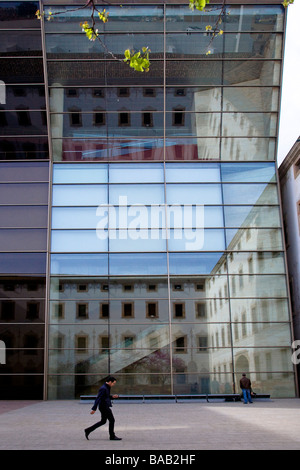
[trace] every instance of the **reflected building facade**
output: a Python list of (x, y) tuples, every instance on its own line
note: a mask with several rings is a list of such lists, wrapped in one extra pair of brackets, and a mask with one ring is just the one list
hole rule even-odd
[[(109, 21), (101, 26), (106, 49), (87, 40), (78, 25), (87, 19), (89, 10), (70, 11), (71, 5), (45, 0), (42, 8), (60, 13), (54, 21), (34, 20), (37, 2), (0, 2), (2, 79), (6, 85), (6, 103), (1, 105), (1, 227), (1, 336), (7, 347), (7, 363), (0, 366), (4, 397), (16, 385), (32, 398), (70, 399), (95, 392), (109, 372), (116, 377), (122, 394), (185, 394), (238, 392), (241, 372), (249, 373), (255, 391), (282, 397), (296, 397), (297, 384), (291, 351), (292, 333), (276, 161), (276, 151), (285, 19), (285, 10), (278, 1), (264, 6), (251, 1), (230, 4), (222, 14), (222, 33), (211, 40), (205, 25), (217, 23), (221, 6), (214, 4), (204, 13), (189, 11), (188, 2), (162, 2), (104, 6), (109, 12)], [(122, 61), (125, 47), (139, 51), (144, 46), (151, 48), (150, 72), (137, 73)]]

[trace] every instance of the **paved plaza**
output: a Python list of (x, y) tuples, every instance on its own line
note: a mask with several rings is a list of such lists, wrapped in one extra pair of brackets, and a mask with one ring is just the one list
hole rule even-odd
[(136, 450), (158, 450), (171, 451), (194, 450), (300, 450), (300, 399), (275, 399), (274, 400), (245, 405), (241, 402), (189, 403), (119, 403), (115, 401), (113, 408), (116, 421), (115, 429), (117, 436), (123, 437), (121, 441), (110, 441), (108, 437), (108, 424), (98, 429), (86, 440), (83, 429), (100, 420), (100, 414), (89, 415), (91, 404), (75, 401), (0, 401), (1, 450), (111, 450), (121, 451)]

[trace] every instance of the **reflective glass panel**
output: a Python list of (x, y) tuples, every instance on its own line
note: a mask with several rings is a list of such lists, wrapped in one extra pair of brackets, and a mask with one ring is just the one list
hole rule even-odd
[(5, 121), (0, 128), (0, 135), (47, 135), (47, 131), (46, 118), (45, 111), (31, 111), (23, 110), (23, 107), (22, 110), (16, 111), (11, 111), (1, 112), (0, 119), (5, 115)]
[(177, 85), (181, 86), (190, 85), (207, 85), (211, 87), (213, 85), (222, 85), (222, 64), (220, 61), (208, 60), (199, 61), (195, 60), (186, 61), (188, 60), (175, 61), (167, 60), (166, 65), (166, 85)]
[(6, 83), (13, 84), (24, 83), (38, 83), (40, 84), (44, 82), (44, 77), (43, 62), (42, 58), (33, 58), (1, 58), (0, 61), (1, 79)]
[(0, 241), (1, 251), (26, 251), (28, 250), (33, 251), (46, 250), (47, 246), (47, 229), (21, 229), (17, 228), (9, 229), (3, 229), (3, 227), (0, 231)]
[(0, 182), (31, 182), (48, 181), (49, 170), (48, 172), (49, 164), (46, 162), (4, 162), (0, 164)]
[(95, 41), (91, 42), (87, 41), (84, 34), (46, 34), (46, 50), (48, 59), (62, 59), (71, 58), (78, 59), (79, 57), (86, 58), (112, 58), (107, 54), (107, 50), (119, 58), (124, 60), (124, 51), (127, 49), (142, 52), (143, 47), (147, 47), (150, 49), (152, 58), (161, 57), (163, 53), (163, 35), (157, 34), (121, 34), (116, 33), (112, 35), (107, 33), (101, 37), (101, 41)]
[(13, 110), (20, 109), (39, 109), (46, 110), (45, 93), (45, 87), (37, 85), (36, 86), (28, 85), (6, 85), (6, 103), (1, 103), (1, 109)]
[(16, 28), (39, 28), (39, 24), (37, 24), (35, 13), (39, 7), (39, 2), (32, 1), (28, 2), (25, 1), (21, 2), (17, 1), (17, 2), (6, 1), (0, 3), (0, 15), (1, 27), (11, 29)]
[(277, 114), (257, 113), (224, 113), (222, 123), (222, 134), (226, 136), (248, 136), (249, 134), (254, 137), (261, 137), (268, 136), (275, 137), (276, 133), (277, 118)]
[(48, 142), (48, 137), (23, 136), (25, 137), (2, 137), (0, 143), (0, 160), (22, 160), (49, 159)]
[(42, 56), (41, 32), (40, 30), (32, 31), (28, 31), (0, 31), (0, 56), (9, 56), (7, 57), (18, 56)]
[(209, 86), (206, 87), (167, 87), (166, 90), (166, 111), (171, 111), (174, 109), (184, 109), (185, 111), (206, 112), (221, 112), (221, 88)]
[(253, 330), (255, 331), (256, 322), (289, 322), (289, 307), (287, 298), (277, 299), (279, 298), (269, 299), (259, 299), (255, 298), (245, 299), (230, 299), (230, 303), (232, 315), (232, 318), (240, 322), (243, 314), (247, 314), (247, 318), (249, 322), (253, 322)]
[(230, 137), (226, 138), (222, 137), (221, 144), (221, 160), (275, 160), (275, 138), (249, 137)]
[(64, 206), (96, 206), (102, 204), (107, 204), (107, 185), (80, 185), (72, 184), (70, 185), (53, 185), (53, 197), (52, 201), (53, 205)]
[(77, 87), (82, 85), (97, 86), (113, 85), (117, 87), (120, 82), (129, 86), (134, 85), (142, 86), (155, 85), (163, 86), (163, 61), (159, 60), (152, 60), (149, 72), (137, 74), (135, 70), (124, 64), (123, 59), (120, 63), (117, 61), (93, 61), (85, 60), (81, 62), (51, 61), (48, 62), (48, 73), (49, 85), (52, 86), (59, 83), (63, 86), (75, 85)]
[(235, 163), (226, 163), (221, 164), (222, 181), (225, 182), (274, 182), (276, 177), (275, 164), (270, 162), (271, 163), (241, 163), (243, 164)]
[(228, 272), (231, 274), (265, 274), (269, 273), (284, 274), (285, 272), (284, 257), (283, 253), (279, 252), (270, 252), (264, 251), (263, 253), (259, 252), (258, 253), (252, 252), (247, 253), (243, 252), (232, 252), (228, 257)]
[(230, 229), (226, 230), (226, 234), (227, 248), (234, 250), (240, 249), (253, 250), (283, 250), (283, 246), (282, 235), (281, 229), (261, 229), (263, 228), (256, 229), (249, 228), (237, 230), (235, 229)]
[(252, 84), (256, 83), (263, 86), (278, 86), (280, 83), (280, 61), (270, 61), (256, 60), (243, 60), (237, 61), (233, 60), (229, 61), (224, 61), (223, 67), (224, 65), (223, 85), (249, 85), (250, 80)]
[[(163, 7), (156, 5), (147, 6), (131, 5), (105, 5), (100, 11), (106, 10), (109, 14), (109, 18), (108, 22), (104, 23), (97, 18), (97, 27), (100, 32), (116, 31), (121, 32), (129, 32), (134, 33), (138, 31), (163, 31)], [(58, 30), (67, 31), (73, 31), (78, 32), (80, 23), (84, 22), (90, 14), (90, 9), (82, 9), (75, 11), (69, 12), (70, 6), (52, 6), (48, 8), (54, 13), (63, 12), (57, 16), (57, 20), (46, 22), (46, 32), (57, 32)], [(46, 2), (50, 4), (52, 2)]]
[(47, 204), (48, 200), (48, 183), (10, 183), (4, 184), (0, 184), (0, 199), (2, 204), (42, 204)]
[(223, 186), (224, 204), (235, 204), (238, 200), (240, 204), (253, 204), (257, 203), (262, 204), (278, 204), (278, 200), (277, 187), (275, 184), (250, 184), (224, 184)]
[(64, 88), (57, 85), (50, 88), (50, 108), (51, 112), (68, 112), (75, 106), (79, 107), (82, 112), (89, 111), (99, 112), (110, 111), (116, 112), (120, 110), (120, 105), (132, 111), (141, 111), (148, 108), (154, 111), (163, 111), (163, 88), (159, 87), (128, 87), (120, 83), (121, 87), (104, 87), (100, 88), (96, 86), (92, 88), (84, 87), (81, 88), (77, 87)]
[(169, 204), (222, 204), (221, 184), (168, 184), (167, 189), (166, 196), (168, 205)]
[[(253, 355), (256, 361), (255, 371), (252, 372), (252, 367), (249, 374), (246, 374), (250, 377), (253, 389), (256, 393), (269, 394), (273, 397), (284, 397), (282, 396), (293, 398), (295, 397), (295, 382), (294, 373), (285, 371), (277, 372), (257, 372), (259, 366), (261, 371), (265, 364), (265, 360), (259, 361), (260, 353), (266, 353), (262, 356), (264, 357), (268, 354), (268, 350), (262, 351), (264, 350), (253, 350), (251, 357), (252, 359)], [(236, 374), (235, 377), (236, 389), (239, 390), (239, 382), (241, 378), (242, 371), (240, 374)], [(245, 357), (241, 351), (234, 349), (238, 358), (241, 358), (241, 365)], [(273, 359), (278, 359), (280, 355), (280, 348)], [(286, 354), (286, 358), (288, 355), (288, 351), (284, 351), (281, 355)], [(247, 360), (244, 364), (249, 366), (249, 362)]]
[(166, 147), (165, 151), (166, 153), (166, 160), (184, 160), (188, 161), (201, 160), (219, 160), (220, 156), (220, 138), (187, 138), (181, 137), (177, 138), (169, 136), (165, 141)]
[(159, 184), (148, 184), (150, 185), (140, 184), (141, 185), (135, 184), (130, 185), (122, 184), (110, 186), (109, 191), (109, 203), (117, 205), (138, 204), (148, 205), (151, 204), (164, 204), (164, 186)]
[(275, 87), (257, 87), (223, 87), (223, 110), (227, 112), (276, 112), (278, 109), (278, 98), (279, 88)]
[(166, 183), (188, 182), (192, 183), (201, 182), (221, 182), (220, 164), (216, 164), (212, 163), (208, 164), (204, 163), (191, 163), (187, 164), (183, 163), (178, 164), (174, 163), (166, 163)]
[(0, 253), (0, 272), (3, 274), (45, 274), (46, 272), (46, 253)]
[(84, 253), (89, 252), (102, 252), (108, 250), (107, 237), (107, 233), (100, 237), (98, 236), (96, 230), (52, 230), (51, 239), (51, 252), (63, 252), (67, 253), (72, 252), (80, 252)]
[(66, 164), (62, 165), (53, 165), (53, 183), (61, 184), (68, 183), (76, 183), (80, 184), (87, 183), (93, 184), (94, 183), (108, 183), (108, 169), (107, 165), (79, 164)]
[[(224, 253), (170, 253), (169, 257), (170, 269), (170, 275), (199, 274), (210, 274), (218, 264)], [(199, 292), (203, 292), (204, 286), (202, 289), (203, 283), (199, 281)]]
[(234, 298), (239, 298), (256, 297), (260, 298), (269, 297), (287, 297), (287, 293), (286, 280), (284, 275), (268, 275), (236, 276), (230, 275), (229, 281), (231, 288), (231, 296)]
[(273, 206), (224, 206), (225, 223), (226, 227), (239, 227), (243, 225), (250, 227), (281, 227), (279, 207)]
[(58, 275), (95, 275), (93, 276), (99, 275), (100, 276), (108, 274), (108, 258), (107, 254), (93, 253), (95, 254), (51, 254), (51, 274)]
[(162, 253), (153, 253), (149, 254), (145, 253), (141, 254), (138, 253), (134, 254), (109, 254), (109, 274), (114, 275), (156, 275), (167, 274), (167, 259), (166, 254)]

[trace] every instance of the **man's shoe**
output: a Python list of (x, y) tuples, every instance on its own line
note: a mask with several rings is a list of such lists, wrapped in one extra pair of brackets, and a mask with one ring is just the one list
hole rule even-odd
[(121, 440), (123, 439), (116, 436), (112, 436), (114, 437), (110, 437), (110, 440)]
[(89, 440), (89, 437), (88, 437), (90, 433), (89, 433), (87, 429), (84, 430), (86, 439)]

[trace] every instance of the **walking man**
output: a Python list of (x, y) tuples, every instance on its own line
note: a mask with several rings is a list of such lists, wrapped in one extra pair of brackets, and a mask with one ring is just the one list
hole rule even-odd
[(245, 372), (244, 374), (243, 372), (242, 377), (240, 380), (240, 386), (243, 392), (244, 404), (250, 403), (253, 403), (251, 396), (251, 382), (249, 378), (247, 378)]
[(99, 391), (92, 408), (90, 414), (94, 414), (98, 406), (101, 416), (101, 420), (92, 426), (84, 430), (86, 439), (89, 439), (89, 434), (93, 431), (107, 422), (107, 419), (109, 422), (109, 432), (110, 440), (121, 440), (121, 438), (117, 437), (114, 432), (114, 426), (115, 420), (113, 414), (111, 410), (112, 405), (111, 400), (113, 398), (118, 398), (118, 395), (110, 396), (111, 389), (116, 383), (116, 379), (110, 375), (106, 380), (106, 383), (100, 387)]

